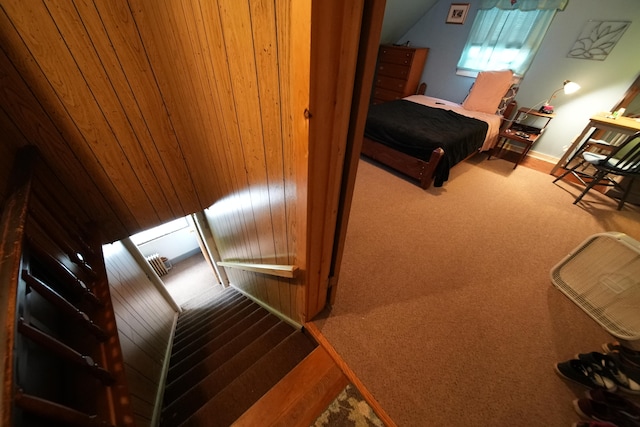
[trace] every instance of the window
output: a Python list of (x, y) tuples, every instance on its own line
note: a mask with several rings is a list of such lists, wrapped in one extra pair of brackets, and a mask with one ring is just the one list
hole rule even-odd
[(186, 217), (182, 217), (163, 224), (130, 236), (133, 243), (137, 245), (141, 245), (155, 239), (182, 229), (189, 227), (189, 223)]
[[(458, 74), (473, 75), (480, 71), (511, 69), (516, 75), (521, 76), (525, 73), (532, 61), (557, 10), (554, 6), (546, 9), (530, 8), (530, 2), (521, 0), (520, 3), (511, 1), (505, 6), (503, 1), (485, 0), (478, 11), (476, 16), (468, 39), (458, 63)], [(491, 4), (490, 8), (486, 8), (486, 4)]]

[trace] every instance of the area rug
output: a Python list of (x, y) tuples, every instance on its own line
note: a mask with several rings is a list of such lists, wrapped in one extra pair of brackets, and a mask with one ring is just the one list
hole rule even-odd
[(312, 426), (317, 427), (331, 426), (332, 427), (384, 427), (384, 423), (379, 419), (373, 410), (368, 404), (354, 385), (349, 384), (345, 388), (318, 418)]

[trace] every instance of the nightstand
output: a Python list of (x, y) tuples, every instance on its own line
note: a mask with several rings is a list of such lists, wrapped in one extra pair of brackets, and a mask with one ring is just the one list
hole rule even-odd
[(507, 128), (501, 130), (498, 137), (498, 143), (488, 158), (495, 157), (499, 157), (507, 141), (515, 142), (524, 146), (520, 155), (513, 168), (515, 169), (520, 162), (528, 153), (531, 148), (544, 131), (548, 124), (556, 116), (553, 114), (547, 114), (536, 111), (533, 111), (526, 107), (522, 107), (518, 111), (513, 120)]

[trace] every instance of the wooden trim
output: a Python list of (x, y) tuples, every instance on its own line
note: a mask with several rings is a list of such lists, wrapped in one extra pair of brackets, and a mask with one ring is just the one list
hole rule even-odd
[(1, 221), (0, 264), (0, 321), (0, 356), (2, 364), (0, 368), (0, 425), (11, 426), (12, 414), (12, 402), (14, 367), (14, 347), (15, 333), (17, 285), (24, 240), (25, 227), (32, 179), (33, 160), (36, 154), (33, 150), (27, 149), (19, 151), (11, 173), (6, 193), (8, 197), (3, 206)]
[(159, 292), (176, 312), (180, 313), (183, 311), (170, 294), (157, 274), (149, 264), (138, 248), (130, 238), (126, 238), (121, 241), (125, 247), (148, 277), (149, 279), (158, 290)]
[(217, 264), (219, 266), (238, 269), (274, 276), (286, 278), (295, 278), (298, 267), (294, 265), (257, 264), (250, 263), (218, 261)]
[(152, 427), (160, 426), (160, 422), (162, 413), (162, 405), (166, 383), (167, 376), (170, 365), (170, 360), (173, 347), (173, 339), (174, 341), (179, 312), (174, 314), (173, 324), (171, 329), (171, 333), (165, 353), (160, 379), (156, 393), (153, 409), (152, 419), (150, 425)]
[(329, 354), (333, 359), (337, 365), (347, 377), (352, 384), (357, 388), (364, 398), (381, 420), (387, 427), (397, 427), (397, 425), (391, 418), (359, 379), (324, 336), (314, 323), (309, 322), (305, 323), (304, 327), (313, 337)]
[(308, 166), (309, 170), (308, 189), (306, 236), (306, 269), (307, 279), (305, 290), (307, 299), (304, 320), (309, 320), (322, 311), (326, 304), (328, 293), (328, 279), (330, 275), (343, 173), (355, 79), (364, 0), (347, 2), (335, 0), (312, 1), (310, 107)]
[(277, 317), (283, 321), (287, 323), (296, 329), (301, 330), (302, 328), (302, 324), (275, 309), (269, 305), (247, 292), (242, 289), (231, 284), (234, 290), (235, 290), (263, 308)]
[(348, 379), (335, 363), (324, 347), (320, 346), (314, 350), (261, 398), (237, 420), (233, 423), (233, 427), (272, 426), (298, 426), (305, 427), (311, 425), (325, 409), (348, 384)]
[(340, 269), (356, 178), (357, 171), (362, 147), (364, 131), (374, 77), (378, 50), (378, 46), (384, 14), (385, 0), (367, 0), (364, 5), (357, 64), (351, 111), (340, 196), (330, 273), (329, 290), (329, 304), (335, 303)]
[(218, 269), (216, 263), (221, 260), (221, 258), (210, 227), (205, 215), (203, 211), (200, 211), (193, 214), (192, 215), (199, 243), (203, 249), (203, 254), (206, 252), (205, 258), (215, 273), (222, 286), (225, 287), (229, 286), (229, 280), (224, 269)]

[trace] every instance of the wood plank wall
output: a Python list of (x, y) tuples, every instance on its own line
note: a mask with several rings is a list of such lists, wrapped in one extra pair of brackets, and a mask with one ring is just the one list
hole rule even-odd
[[(259, 0), (0, 0), (0, 156), (19, 145), (37, 144), (54, 175), (81, 210), (81, 217), (97, 223), (106, 244), (177, 217), (208, 208), (207, 216), (223, 261), (296, 264), (306, 276), (295, 282), (229, 270), (230, 281), (295, 320), (311, 319), (325, 304), (341, 172), (363, 1)], [(310, 72), (317, 72), (313, 86)]]
[[(307, 130), (303, 111), (308, 107), (310, 40), (310, 1), (272, 0), (106, 0), (0, 0), (0, 124), (11, 132), (2, 132), (2, 153), (26, 144), (37, 144), (61, 185), (73, 196), (68, 203), (80, 202), (81, 216), (98, 224), (107, 243), (179, 216), (210, 207), (211, 228), (218, 241), (221, 257), (226, 260), (296, 264), (296, 226), (304, 231)], [(300, 285), (291, 289), (289, 282), (236, 272), (230, 273), (233, 283), (298, 319), (303, 315), (304, 291)], [(298, 99), (296, 117), (293, 112), (293, 99)], [(293, 54), (292, 42), (300, 49)]]
[[(307, 66), (309, 54), (309, 18), (307, 2), (293, 6), (295, 2), (277, 0), (273, 1), (220, 2), (220, 13), (214, 18), (224, 50), (236, 53), (227, 57), (214, 55), (219, 66), (228, 61), (228, 74), (221, 82), (225, 85), (223, 105), (228, 107), (221, 113), (225, 116), (227, 149), (232, 157), (231, 165), (242, 165), (231, 169), (227, 175), (238, 190), (217, 201), (204, 212), (222, 260), (269, 264), (300, 265), (299, 251), (304, 253), (305, 248), (297, 245), (300, 215), (304, 215), (306, 177), (305, 170), (301, 171), (295, 160), (306, 158), (307, 133), (304, 125), (294, 129), (294, 123), (305, 123), (304, 111), (308, 104), (309, 71)], [(230, 283), (269, 305), (295, 321), (302, 320), (304, 308), (304, 289), (299, 280), (279, 278), (226, 268)], [(300, 28), (306, 29), (302, 36), (302, 49), (297, 53), (291, 52), (292, 34)], [(304, 88), (298, 115), (294, 118), (293, 94), (297, 86)], [(295, 65), (302, 67), (297, 69), (299, 83), (293, 82)], [(303, 57), (299, 63), (293, 59), (296, 54)], [(292, 26), (294, 12), (296, 25)]]
[[(78, 199), (82, 198), (85, 215), (99, 224), (106, 243), (119, 240), (141, 230), (208, 207), (216, 201), (230, 198), (249, 211), (263, 199), (283, 200), (297, 197), (284, 183), (293, 167), (288, 145), (279, 143), (290, 131), (290, 125), (280, 120), (291, 88), (284, 84), (292, 67), (287, 61), (290, 39), (289, 0), (167, 0), (163, 1), (147, 0), (0, 0), (0, 95), (1, 155), (25, 144), (36, 144), (61, 182)], [(255, 247), (266, 244), (255, 233), (286, 235), (286, 217), (275, 212), (270, 221), (261, 216), (242, 230)]]
[(171, 339), (174, 322), (177, 314), (166, 301), (151, 282), (121, 242), (116, 242), (103, 247), (106, 266), (119, 337), (125, 362), (125, 370), (136, 426), (140, 427), (151, 426), (156, 396), (160, 385), (164, 359)]

